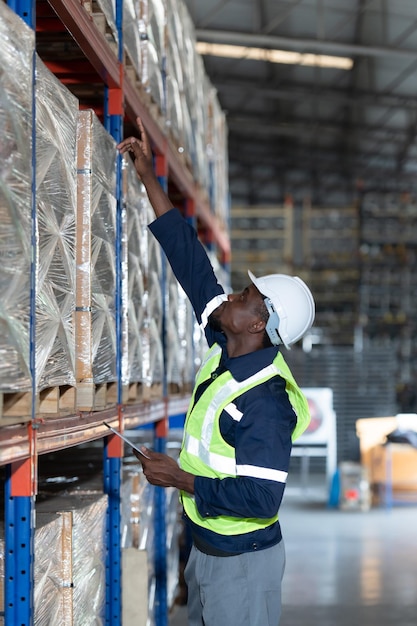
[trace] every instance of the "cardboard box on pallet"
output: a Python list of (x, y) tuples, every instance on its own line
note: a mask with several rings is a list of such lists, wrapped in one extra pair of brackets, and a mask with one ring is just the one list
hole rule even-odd
[(93, 110), (79, 111), (77, 135), (77, 167), (78, 171), (76, 245), (76, 346), (75, 361), (77, 392), (77, 409), (82, 410), (101, 410), (116, 402), (115, 388), (117, 383), (116, 360), (117, 341), (116, 336), (116, 207), (116, 161), (117, 153), (115, 141), (107, 132)]

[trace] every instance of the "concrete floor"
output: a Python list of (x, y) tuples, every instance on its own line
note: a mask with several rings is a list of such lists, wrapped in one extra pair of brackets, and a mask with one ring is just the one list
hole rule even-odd
[[(287, 563), (283, 586), (283, 611), (280, 626), (417, 626), (417, 505), (409, 506), (398, 505), (390, 509), (373, 508), (368, 512), (335, 510), (327, 508), (325, 499), (311, 493), (300, 494), (295, 491), (286, 494), (280, 515), (286, 547)], [(169, 626), (187, 626), (186, 607), (175, 607), (170, 618)]]

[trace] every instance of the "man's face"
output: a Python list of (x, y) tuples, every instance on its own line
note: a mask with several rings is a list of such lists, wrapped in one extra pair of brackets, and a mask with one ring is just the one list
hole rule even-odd
[(229, 294), (227, 301), (222, 303), (211, 315), (209, 321), (210, 327), (217, 331), (221, 331), (225, 333), (239, 334), (247, 331), (252, 323), (260, 318), (260, 311), (263, 304), (263, 297), (255, 286), (252, 283), (241, 292), (236, 294)]

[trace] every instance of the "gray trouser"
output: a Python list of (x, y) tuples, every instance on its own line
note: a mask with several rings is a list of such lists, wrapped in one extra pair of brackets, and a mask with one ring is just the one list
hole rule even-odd
[(188, 588), (188, 612), (189, 626), (278, 626), (281, 613), (281, 584), (285, 566), (285, 550), (283, 540), (277, 545), (267, 549), (229, 557), (216, 557), (203, 554), (193, 546), (185, 571), (185, 578)]

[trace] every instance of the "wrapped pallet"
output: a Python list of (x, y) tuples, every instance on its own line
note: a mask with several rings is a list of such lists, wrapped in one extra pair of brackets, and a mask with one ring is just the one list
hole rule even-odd
[(194, 26), (184, 2), (180, 0), (174, 0), (167, 5), (167, 66), (166, 108), (167, 124), (173, 139), (184, 158), (187, 165), (191, 170), (195, 161), (196, 145), (192, 122), (195, 99), (195, 92), (198, 87), (196, 82), (195, 67), (196, 52), (195, 47), (196, 40)]
[(122, 503), (122, 526), (123, 572), (123, 586), (132, 584), (136, 593), (128, 595), (123, 603), (123, 623), (139, 626), (150, 626), (155, 624), (155, 577), (154, 558), (155, 544), (154, 521), (154, 502), (155, 488), (146, 481), (141, 466), (134, 457), (126, 457), (124, 461), (121, 497)]
[[(125, 457), (123, 468), (122, 499), (122, 545), (124, 552), (129, 554), (129, 558), (124, 561), (127, 565), (136, 563), (136, 568), (124, 570), (124, 586), (128, 575), (130, 585), (137, 590), (135, 594), (127, 597), (123, 615), (123, 624), (138, 626), (154, 626), (155, 622), (155, 543), (158, 539), (155, 535), (155, 487), (149, 484), (144, 475), (140, 464), (135, 457)], [(179, 577), (179, 537), (183, 528), (181, 519), (182, 511), (177, 490), (173, 488), (166, 488), (165, 494), (166, 543), (167, 565), (167, 608), (173, 607), (178, 589)], [(173, 459), (178, 460), (183, 431), (172, 429), (167, 442), (167, 452)], [(144, 429), (130, 432), (128, 436), (139, 444), (154, 447), (152, 431)], [(147, 571), (146, 588), (144, 584), (144, 571)], [(146, 613), (144, 609), (144, 593), (146, 593)]]
[(222, 227), (226, 232), (229, 230), (230, 214), (230, 200), (228, 186), (229, 171), (228, 168), (228, 139), (226, 117), (224, 112), (221, 108), (218, 98), (216, 89), (213, 87), (209, 87), (208, 92), (208, 109), (206, 150), (210, 179), (212, 208)]
[(162, 71), (164, 66), (166, 55), (166, 9), (164, 0), (140, 0), (141, 23), (142, 25), (142, 48), (141, 59), (142, 63), (141, 78), (145, 91), (149, 94), (152, 104), (155, 105), (155, 117), (165, 117), (166, 107), (163, 78)]
[(77, 191), (76, 262), (76, 364), (77, 406), (79, 410), (100, 410), (115, 402), (115, 394), (110, 392), (117, 381), (116, 360), (117, 343), (116, 336), (116, 257), (116, 163), (117, 153), (115, 141), (104, 128), (95, 113), (91, 109), (79, 113), (77, 136), (78, 185)]
[(138, 79), (140, 80), (142, 72), (142, 40), (141, 35), (143, 28), (143, 24), (141, 19), (140, 4), (139, 0), (124, 0), (123, 5), (123, 43), (126, 54), (125, 67), (128, 72), (132, 69), (134, 75), (133, 84)]
[[(126, 401), (148, 400), (156, 389), (161, 390), (163, 368), (162, 357), (162, 322), (161, 265), (159, 252), (149, 233), (147, 226), (153, 215), (151, 207), (144, 187), (138, 178), (136, 171), (130, 158), (125, 158), (123, 165), (123, 192), (126, 224), (127, 257), (126, 272), (123, 278), (126, 289), (128, 315), (127, 328), (127, 339), (125, 349), (127, 361), (126, 384), (129, 390)], [(153, 252), (149, 256), (150, 246)]]
[(1, 227), (0, 248), (2, 261), (0, 267), (0, 363), (1, 423), (8, 423), (8, 415), (21, 416), (20, 407), (14, 407), (21, 391), (31, 402), (30, 392), (32, 387), (30, 355), (31, 269), (32, 200), (31, 186), (32, 178), (32, 90), (34, 34), (15, 13), (2, 2), (0, 6), (0, 36), (2, 43), (0, 50), (0, 127), (2, 139), (0, 143), (1, 166), (0, 171), (0, 203)]
[(76, 143), (78, 115), (78, 101), (60, 81), (48, 70), (38, 56), (36, 62), (36, 188), (38, 235), (38, 264), (36, 294), (36, 389), (42, 391), (40, 411), (56, 413), (60, 409), (75, 411), (75, 347), (74, 328), (75, 290), (75, 233), (77, 192)]
[(173, 274), (172, 269), (168, 265), (166, 286), (167, 292), (167, 321), (166, 328), (167, 332), (166, 351), (166, 370), (168, 389), (170, 393), (181, 393), (190, 392), (194, 374), (192, 335), (194, 314), (190, 303), (184, 291)]
[[(42, 513), (42, 506), (38, 507), (38, 527), (35, 533), (35, 622), (40, 626), (53, 623), (55, 625), (78, 624), (93, 625), (103, 621), (105, 612), (105, 586), (106, 522), (107, 497), (101, 494), (82, 494), (78, 493), (55, 498), (49, 506), (54, 506), (57, 512), (49, 523), (41, 525), (44, 520), (50, 518), (50, 514)], [(72, 600), (68, 598), (68, 584), (72, 586)], [(67, 615), (60, 612), (60, 607), (66, 607)], [(68, 619), (69, 611), (72, 616), (72, 623)]]
[[(160, 246), (156, 239), (152, 235), (148, 239), (148, 269), (145, 280), (145, 290), (146, 294), (148, 315), (146, 321), (145, 327), (149, 337), (150, 352), (149, 353), (149, 365), (147, 383), (150, 386), (151, 396), (156, 397), (162, 397), (162, 385), (164, 377), (163, 326), (164, 295), (162, 287), (163, 283), (163, 270)], [(149, 208), (147, 215), (147, 223), (150, 223), (154, 217), (153, 211)], [(147, 362), (144, 367), (148, 367)]]
[(114, 52), (117, 57), (118, 49), (118, 34), (116, 24), (116, 0), (92, 0), (83, 4), (90, 12), (91, 10), (92, 17), (97, 27), (105, 37), (109, 46)]
[[(34, 539), (34, 622), (39, 626), (72, 626), (76, 624), (87, 626), (104, 623), (105, 615), (105, 597), (106, 577), (105, 573), (107, 497), (100, 493), (67, 493), (63, 491), (58, 496), (38, 503)], [(0, 538), (0, 580), (4, 581), (4, 540)]]
[(167, 48), (166, 61), (166, 118), (168, 133), (178, 151), (182, 154), (188, 155), (185, 148), (184, 125), (184, 117), (183, 108), (185, 104), (184, 95), (184, 85), (187, 68), (183, 67), (184, 51), (184, 40), (186, 36), (181, 17), (181, 4), (182, 0), (171, 0), (167, 6), (167, 31), (166, 44)]

